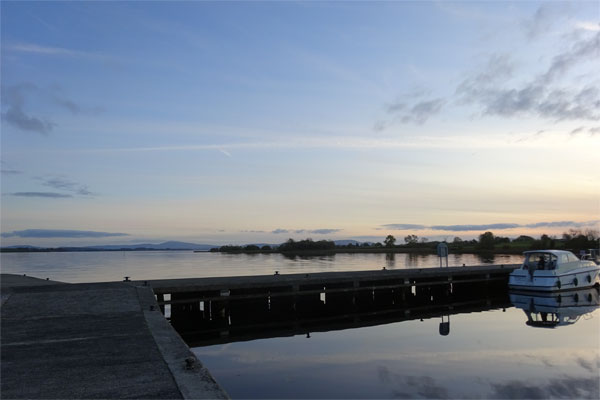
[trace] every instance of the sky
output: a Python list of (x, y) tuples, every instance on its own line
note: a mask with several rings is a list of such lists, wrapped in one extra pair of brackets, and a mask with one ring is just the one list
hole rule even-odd
[(599, 1), (541, 2), (530, 1), (262, 2), (25, 2), (1, 1), (1, 192), (0, 226), (2, 245), (78, 245), (177, 240), (214, 244), (241, 243), (281, 243), (289, 238), (381, 240), (390, 233), (400, 240), (409, 233), (431, 239), (473, 238), (488, 230), (502, 236), (560, 234), (571, 229), (599, 229), (600, 223), (600, 5)]

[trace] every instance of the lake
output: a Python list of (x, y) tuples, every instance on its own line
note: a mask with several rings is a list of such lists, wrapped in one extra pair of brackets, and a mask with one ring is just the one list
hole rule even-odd
[[(2, 273), (24, 274), (31, 276), (72, 283), (112, 281), (122, 280), (126, 275), (136, 280), (201, 277), (262, 275), (270, 275), (277, 271), (281, 273), (304, 273), (367, 270), (415, 268), (439, 267), (439, 258), (435, 255), (406, 254), (402, 253), (341, 253), (333, 255), (316, 257), (286, 257), (280, 254), (226, 254), (205, 252), (199, 253), (188, 251), (113, 251), (109, 252), (58, 252), (36, 253), (0, 253)], [(495, 255), (492, 260), (472, 254), (451, 254), (448, 259), (449, 266), (491, 264), (510, 264), (523, 262), (520, 255)]]
[[(502, 290), (437, 306), (433, 310), (414, 303), (410, 313), (392, 308), (353, 313), (343, 308), (338, 314), (291, 316), (284, 322), (270, 321), (245, 332), (215, 330), (188, 335), (180, 331), (199, 358), (228, 393), (234, 398), (598, 398), (600, 393), (600, 312), (598, 290), (567, 293), (559, 304), (556, 298), (521, 295)], [(1, 254), (2, 272), (22, 274), (68, 282), (120, 281), (125, 276), (140, 279), (251, 275), (262, 274), (362, 270), (387, 268), (434, 267), (440, 265), (437, 256), (401, 254), (340, 254), (325, 257), (287, 258), (279, 254), (251, 255), (157, 251), (147, 252), (5, 253)], [(450, 255), (449, 265), (475, 265), (490, 262), (475, 255)], [(496, 264), (520, 263), (521, 256), (497, 255), (492, 262)]]

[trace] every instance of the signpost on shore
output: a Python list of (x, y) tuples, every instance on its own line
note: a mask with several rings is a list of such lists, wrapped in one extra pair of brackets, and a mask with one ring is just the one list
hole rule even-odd
[(449, 253), (447, 244), (443, 242), (437, 245), (437, 253), (440, 258), (440, 267), (442, 267), (442, 259), (445, 258), (446, 260), (446, 267), (448, 267), (448, 253)]

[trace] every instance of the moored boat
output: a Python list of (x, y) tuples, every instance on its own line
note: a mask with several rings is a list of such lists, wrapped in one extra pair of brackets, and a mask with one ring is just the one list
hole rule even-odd
[(572, 252), (560, 250), (536, 250), (524, 252), (525, 259), (521, 267), (510, 274), (509, 285), (510, 289), (541, 291), (555, 291), (585, 288), (600, 284), (600, 267), (592, 260), (579, 260)]

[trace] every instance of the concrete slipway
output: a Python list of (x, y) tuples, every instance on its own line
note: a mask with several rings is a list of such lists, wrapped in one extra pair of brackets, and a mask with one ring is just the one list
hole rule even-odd
[(149, 287), (137, 287), (121, 282), (107, 283), (66, 284), (15, 275), (2, 274), (1, 341), (1, 399), (20, 398), (143, 398), (184, 399), (229, 398), (161, 314), (152, 291)]

